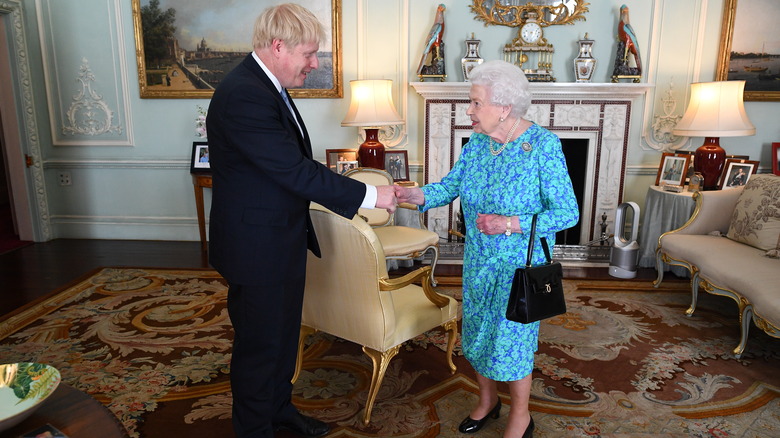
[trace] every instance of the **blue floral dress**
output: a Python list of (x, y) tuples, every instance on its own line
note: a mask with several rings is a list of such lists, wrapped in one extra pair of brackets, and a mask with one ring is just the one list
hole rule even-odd
[[(512, 142), (496, 157), (490, 153), (490, 137), (474, 132), (451, 171), (440, 182), (424, 185), (425, 204), (420, 207), (421, 211), (449, 204), (459, 195), (466, 225), (466, 240), (463, 270), (463, 317), (462, 340), (464, 355), (481, 375), (497, 381), (518, 381), (532, 372), (534, 355), (537, 348), (539, 323), (523, 324), (507, 320), (505, 316), (509, 293), (515, 269), (525, 264), (530, 226), (533, 214), (538, 213), (536, 238), (546, 237), (550, 246), (554, 244), (556, 232), (572, 227), (579, 221), (579, 211), (558, 136), (533, 123), (519, 138)], [(476, 230), (477, 213), (519, 216), (523, 233), (484, 235)], [(542, 263), (545, 259), (541, 245), (537, 243), (534, 248), (534, 263)]]

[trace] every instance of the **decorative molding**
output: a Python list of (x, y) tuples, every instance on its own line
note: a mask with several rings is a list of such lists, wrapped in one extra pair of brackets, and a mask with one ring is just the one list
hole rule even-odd
[[(676, 124), (682, 117), (684, 107), (680, 110), (679, 115), (675, 115), (678, 101), (675, 97), (673, 80), (669, 79), (669, 88), (661, 99), (661, 104), (663, 115), (659, 115), (656, 110), (657, 95), (645, 101), (645, 115), (642, 130), (643, 148), (646, 149), (645, 144), (652, 150), (667, 152), (679, 150), (688, 144), (688, 138), (675, 136), (671, 131)], [(664, 17), (667, 13), (672, 14), (679, 14), (680, 2), (670, 2), (666, 0), (653, 0), (650, 8), (654, 11), (652, 20), (650, 24), (651, 32), (649, 50), (647, 80), (658, 84), (661, 80), (658, 74), (662, 56), (665, 52), (661, 46), (661, 39), (664, 34)], [(695, 82), (695, 78), (700, 77), (705, 39), (705, 32), (700, 31), (706, 27), (706, 18), (710, 0), (695, 0), (691, 6), (694, 10), (693, 16), (699, 19), (691, 22), (692, 33), (698, 36), (694, 39), (676, 39), (673, 44), (688, 44), (692, 55), (688, 57), (685, 66), (685, 84)], [(687, 97), (687, 90), (683, 90), (683, 98)]]
[[(100, 2), (105, 14), (108, 31), (106, 50), (112, 55), (99, 58), (105, 64), (110, 64), (109, 68), (113, 75), (108, 75), (115, 88), (109, 92), (115, 97), (117, 108), (112, 110), (101, 93), (96, 93), (90, 82), (95, 82), (95, 77), (85, 56), (81, 57), (80, 73), (74, 82), (81, 84), (81, 90), (76, 90), (76, 96), (66, 102), (65, 93), (72, 88), (60, 85), (58, 65), (68, 63), (69, 59), (62, 59), (57, 51), (55, 25), (50, 19), (57, 14), (51, 10), (55, 3), (36, 0), (38, 31), (42, 53), (42, 59), (53, 146), (133, 146), (132, 113), (128, 88), (128, 71), (125, 50), (125, 44), (122, 8), (122, 0), (109, 0)], [(58, 7), (66, 4), (56, 2)]]
[(86, 215), (53, 215), (52, 220), (59, 232), (72, 238), (91, 239), (108, 239), (157, 240), (164, 239), (169, 240), (192, 241), (198, 240), (198, 219), (194, 216), (171, 217), (149, 216), (108, 216)]
[(75, 79), (81, 83), (81, 89), (73, 98), (67, 112), (67, 123), (63, 119), (62, 133), (66, 135), (84, 135), (93, 136), (111, 133), (122, 133), (122, 127), (114, 124), (114, 112), (104, 100), (102, 95), (92, 89), (91, 84), (95, 79), (94, 75), (86, 58), (82, 58), (79, 76)]
[(664, 115), (654, 115), (652, 124), (649, 131), (650, 136), (645, 138), (646, 142), (654, 149), (663, 152), (678, 150), (687, 142), (687, 138), (674, 135), (672, 131), (682, 117), (682, 114), (675, 115), (677, 106), (677, 101), (674, 97), (673, 89), (674, 84), (670, 82), (669, 87), (666, 93), (666, 97), (662, 100)]
[[(398, 1), (399, 32), (400, 38), (396, 39), (398, 56), (393, 81), (396, 88), (393, 100), (400, 117), (408, 122), (408, 94), (404, 85), (409, 83), (409, 55), (409, 21), (410, 11), (409, 0)], [(384, 3), (362, 0), (357, 2), (357, 29), (358, 79), (378, 79), (368, 76), (368, 64), (376, 53), (383, 52), (379, 50), (371, 51), (367, 39), (377, 35), (367, 29), (371, 23), (368, 12), (369, 5), (386, 7)], [(378, 139), (389, 149), (404, 149), (408, 144), (408, 132), (406, 124), (391, 126), (384, 126), (379, 128)], [(357, 129), (358, 144), (365, 142), (365, 129)], [(382, 42), (387, 44), (387, 40)]]
[(44, 164), (44, 169), (136, 169), (153, 170), (157, 169), (170, 170), (186, 169), (188, 173), (190, 169), (190, 160), (172, 159), (174, 160), (47, 160)]
[(22, 148), (32, 160), (33, 164), (29, 169), (30, 175), (28, 191), (34, 200), (33, 222), (33, 232), (35, 241), (46, 241), (51, 240), (52, 236), (44, 176), (42, 166), (42, 155), (39, 140), (39, 127), (34, 106), (33, 82), (30, 72), (29, 52), (24, 23), (22, 0), (0, 0), (0, 16), (5, 15), (7, 25), (6, 30), (9, 34), (9, 41), (12, 60), (12, 65), (15, 69), (16, 82), (12, 87), (17, 90), (17, 111), (22, 122)]

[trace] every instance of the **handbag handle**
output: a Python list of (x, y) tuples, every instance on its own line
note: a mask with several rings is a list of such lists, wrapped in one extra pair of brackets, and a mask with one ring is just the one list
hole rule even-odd
[[(532, 222), (530, 234), (529, 239), (528, 249), (526, 263), (526, 267), (529, 268), (532, 266), (532, 256), (535, 243), (536, 223), (538, 214), (534, 214), (532, 218)], [(552, 261), (551, 256), (546, 237), (539, 238), (540, 239), (547, 263), (549, 265)]]

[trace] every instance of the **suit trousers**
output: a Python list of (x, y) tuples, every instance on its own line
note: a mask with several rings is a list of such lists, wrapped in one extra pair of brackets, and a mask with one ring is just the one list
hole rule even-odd
[(230, 375), (233, 397), (233, 424), (236, 437), (274, 437), (273, 425), (298, 414), (292, 403), (292, 378), (294, 373), (300, 329), (305, 277), (305, 248), (301, 262), (297, 268), (292, 269), (288, 266), (285, 273), (269, 273), (269, 284), (253, 285), (229, 284), (228, 301), (228, 311), (235, 332)]

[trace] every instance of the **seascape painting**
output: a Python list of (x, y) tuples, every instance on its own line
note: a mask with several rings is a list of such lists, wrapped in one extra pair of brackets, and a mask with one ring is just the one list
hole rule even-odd
[(717, 80), (745, 80), (745, 100), (780, 100), (780, 34), (777, 30), (777, 23), (780, 18), (780, 3), (776, 0), (726, 0), (725, 6)]

